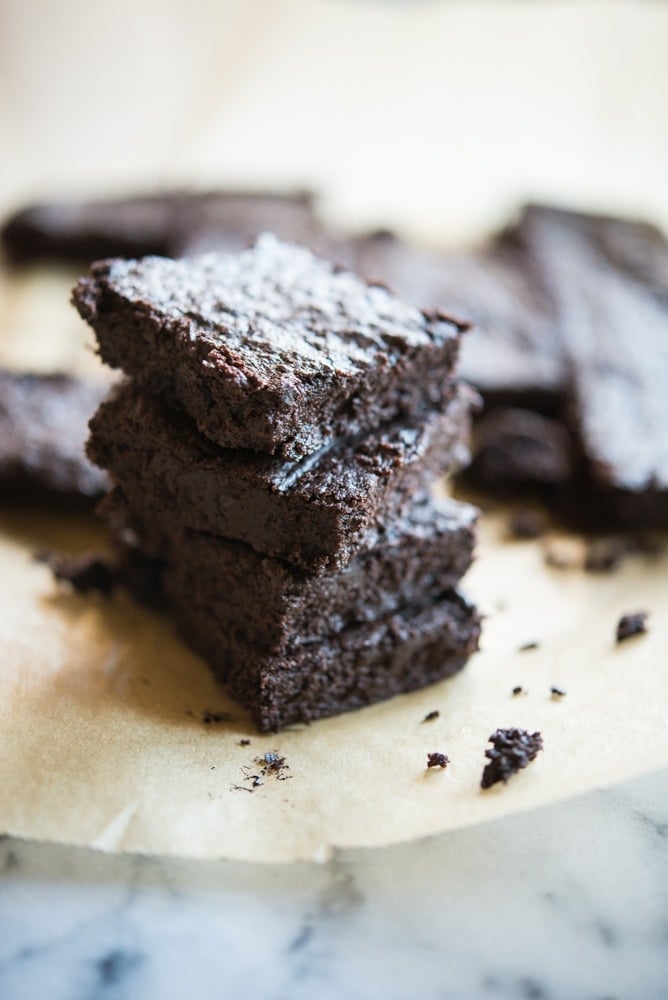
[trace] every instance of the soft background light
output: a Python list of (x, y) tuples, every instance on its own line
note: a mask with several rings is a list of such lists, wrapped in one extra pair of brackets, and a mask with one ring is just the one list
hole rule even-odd
[(113, 5), (80, 0), (5, 0), (0, 7), (0, 206), (4, 211), (29, 198), (118, 191), (170, 183), (266, 185), (314, 184), (324, 190), (326, 211), (355, 227), (389, 222), (447, 242), (473, 238), (527, 197), (571, 201), (584, 206), (645, 214), (668, 223), (668, 4), (622, 0), (469, 0), (396, 4), (366, 0), (117, 0)]

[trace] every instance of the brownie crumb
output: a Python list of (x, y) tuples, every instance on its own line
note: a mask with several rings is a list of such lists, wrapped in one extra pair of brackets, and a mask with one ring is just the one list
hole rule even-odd
[[(284, 773), (291, 769), (286, 762), (286, 758), (280, 755), (275, 750), (256, 757), (253, 762), (258, 771), (252, 771), (250, 767), (246, 765), (242, 766), (243, 783), (239, 785), (231, 785), (232, 790), (240, 790), (253, 791), (264, 784), (264, 778), (270, 775), (281, 781), (290, 779), (291, 775)], [(250, 744), (250, 740), (241, 740), (240, 745)]]
[(256, 763), (262, 764), (263, 774), (274, 773), (279, 779), (285, 770), (289, 770), (289, 765), (286, 764), (286, 759), (275, 752), (267, 752), (261, 757), (256, 757)]
[(243, 747), (248, 746), (252, 743), (250, 739), (241, 739), (238, 744), (238, 745)]
[(519, 507), (511, 515), (508, 526), (509, 536), (518, 540), (533, 540), (543, 535), (546, 529), (546, 522), (544, 517), (539, 513), (529, 508)]
[(553, 685), (550, 689), (551, 695), (554, 700), (558, 700), (566, 695), (566, 691), (561, 688)]
[(433, 721), (440, 717), (440, 713), (439, 710), (432, 710), (423, 718), (422, 722), (424, 723)]
[(647, 612), (637, 612), (624, 615), (619, 619), (616, 631), (616, 641), (619, 643), (633, 636), (644, 633), (648, 631), (646, 623), (648, 615)]
[(433, 752), (427, 754), (427, 768), (439, 767), (445, 769), (450, 762), (448, 756), (441, 752)]
[(512, 692), (513, 696), (517, 696), (523, 693), (523, 687), (518, 685), (513, 688)]
[(228, 712), (207, 710), (203, 714), (202, 721), (207, 725), (234, 721), (234, 717)]
[(521, 645), (518, 649), (519, 652), (525, 652), (534, 650), (540, 647), (539, 641), (530, 641)]
[(483, 789), (488, 788), (501, 781), (506, 783), (511, 776), (527, 766), (543, 748), (543, 741), (540, 732), (535, 732), (531, 735), (527, 730), (516, 728), (499, 729), (488, 738), (493, 746), (485, 751), (485, 755), (490, 762), (484, 768), (481, 783)]
[(252, 792), (253, 791), (264, 784), (261, 773), (252, 773), (250, 767), (243, 765), (241, 771), (243, 776), (242, 780), (244, 784), (232, 785), (232, 790), (243, 790)]
[(79, 593), (83, 594), (97, 592), (107, 597), (111, 595), (118, 582), (118, 571), (114, 564), (107, 558), (99, 553), (91, 552), (80, 554), (61, 554), (43, 552), (35, 554), (35, 559), (48, 565), (57, 581), (68, 583)]

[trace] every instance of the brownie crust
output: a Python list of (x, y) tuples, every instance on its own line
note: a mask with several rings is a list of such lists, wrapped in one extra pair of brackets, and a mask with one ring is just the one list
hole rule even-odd
[(144, 389), (168, 395), (185, 409), (203, 434), (222, 447), (253, 450), (295, 459), (309, 455), (341, 436), (362, 433), (422, 407), (442, 405), (452, 393), (452, 375), (463, 325), (438, 312), (426, 314), (399, 301), (384, 288), (369, 284), (314, 257), (309, 251), (265, 235), (250, 249), (238, 255), (210, 255), (178, 261), (161, 258), (100, 262), (74, 288), (73, 302), (95, 331), (103, 361), (137, 378)]
[(255, 453), (217, 448), (199, 434), (191, 420), (178, 411), (169, 409), (158, 397), (150, 397), (131, 381), (124, 384), (101, 407), (90, 424), (89, 457), (101, 467), (107, 469), (134, 511), (141, 512), (145, 504), (168, 511), (186, 528), (249, 544), (260, 553), (282, 559), (310, 572), (342, 569), (361, 548), (370, 547), (383, 536), (386, 524), (404, 510), (411, 500), (428, 493), (430, 481), (456, 464), (466, 464), (471, 405), (476, 397), (463, 385), (444, 414), (429, 412), (420, 419), (398, 423), (359, 439), (342, 441), (299, 463)]

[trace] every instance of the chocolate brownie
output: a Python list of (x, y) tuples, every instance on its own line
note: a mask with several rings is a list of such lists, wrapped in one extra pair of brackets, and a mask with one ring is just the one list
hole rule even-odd
[(527, 236), (535, 226), (567, 226), (582, 238), (620, 274), (637, 281), (662, 303), (668, 302), (668, 242), (663, 232), (657, 227), (644, 221), (603, 215), (595, 215), (547, 205), (531, 204), (524, 207), (517, 229), (518, 237), (531, 245)]
[(278, 655), (264, 652), (219, 621), (216, 610), (187, 598), (174, 606), (178, 625), (189, 644), (202, 654), (233, 696), (247, 708), (260, 731), (277, 731), (298, 722), (309, 722), (384, 700), (398, 693), (414, 690), (456, 673), (478, 647), (480, 624), (477, 612), (451, 591), (422, 608), (401, 610), (372, 622), (350, 625), (337, 634), (309, 644), (298, 644)]
[(410, 499), (428, 491), (429, 481), (466, 457), (472, 391), (461, 385), (445, 413), (435, 412), (394, 423), (365, 437), (339, 441), (298, 463), (247, 451), (220, 449), (198, 433), (191, 419), (129, 381), (119, 388), (92, 419), (88, 453), (92, 460), (109, 471), (133, 510), (141, 514), (145, 504), (168, 512), (186, 528), (248, 543), (259, 552), (280, 558), (310, 571), (341, 569), (356, 552), (380, 539), (390, 518), (398, 516)]
[(63, 374), (39, 375), (0, 370), (0, 488), (3, 498), (15, 498), (32, 501), (59, 501), (90, 503), (101, 495), (109, 485), (107, 475), (90, 463), (84, 453), (88, 421), (104, 396), (104, 389)]
[(463, 326), (438, 312), (425, 314), (399, 301), (382, 287), (374, 286), (313, 256), (309, 251), (265, 234), (254, 247), (237, 255), (213, 254), (177, 261), (152, 256), (139, 261), (101, 261), (75, 287), (73, 299), (82, 316), (94, 327), (103, 361), (140, 379), (143, 389), (167, 394), (184, 408), (204, 435), (223, 447), (243, 448), (300, 459), (342, 436), (364, 432), (425, 405), (440, 406), (452, 394), (452, 371)]
[(401, 298), (422, 308), (439, 308), (473, 323), (473, 330), (463, 339), (458, 374), (477, 388), (490, 403), (510, 403), (533, 406), (547, 413), (552, 413), (563, 395), (567, 375), (556, 323), (555, 310), (551, 292), (531, 258), (518, 243), (505, 232), (486, 246), (468, 253), (453, 254), (409, 244), (385, 232), (357, 240), (351, 257), (355, 270), (371, 279), (383, 281)]
[(312, 197), (307, 193), (288, 193), (219, 191), (203, 192), (171, 191), (156, 194), (105, 200), (38, 204), (19, 211), (6, 221), (1, 234), (6, 256), (16, 265), (40, 260), (71, 261), (86, 264), (104, 257), (133, 257), (155, 254), (175, 257), (210, 250), (241, 250), (262, 232), (271, 231), (283, 238), (311, 245), (320, 239), (320, 229), (314, 214)]
[(185, 608), (189, 599), (215, 606), (218, 619), (258, 646), (276, 651), (334, 634), (352, 624), (373, 620), (405, 606), (421, 606), (456, 585), (471, 564), (477, 511), (469, 505), (450, 500), (426, 501), (412, 506), (402, 517), (389, 523), (378, 545), (357, 555), (342, 572), (312, 576), (281, 561), (260, 554), (244, 543), (227, 541), (205, 533), (183, 530), (171, 520), (169, 511), (144, 507), (141, 516), (133, 515), (117, 489), (100, 504), (100, 512), (124, 547), (139, 547), (147, 556), (164, 561), (163, 589)]
[(594, 499), (598, 516), (621, 523), (668, 524), (668, 380), (668, 302), (657, 292), (656, 279), (652, 290), (638, 280), (636, 274), (614, 268), (599, 246), (597, 221), (588, 216), (535, 209), (526, 213), (520, 226), (523, 243), (538, 256), (546, 279), (554, 289), (559, 306), (561, 337), (569, 360), (572, 402), (568, 419), (578, 440), (587, 480), (583, 487)]
[(569, 432), (562, 422), (531, 410), (507, 407), (491, 407), (477, 423), (474, 436), (474, 458), (464, 474), (467, 481), (475, 486), (497, 492), (514, 492), (521, 488), (532, 487), (554, 491), (564, 489), (571, 481), (575, 471), (575, 448)]

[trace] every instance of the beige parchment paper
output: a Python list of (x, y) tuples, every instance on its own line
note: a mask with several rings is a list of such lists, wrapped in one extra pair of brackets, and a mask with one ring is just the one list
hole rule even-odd
[[(655, 560), (635, 555), (609, 576), (546, 567), (542, 542), (507, 542), (503, 511), (484, 518), (477, 559), (463, 586), (485, 614), (482, 649), (459, 676), (418, 693), (278, 736), (259, 737), (211, 679), (206, 666), (180, 643), (169, 620), (141, 609), (120, 593), (111, 600), (65, 594), (31, 555), (37, 548), (81, 549), (105, 544), (99, 528), (79, 518), (0, 510), (0, 832), (109, 850), (267, 861), (325, 858), (336, 846), (381, 845), (493, 819), (668, 765), (668, 553)], [(10, 57), (0, 60), (3, 98), (14, 97), (1, 138), (4, 209), (25, 198), (171, 183), (286, 183), (305, 178), (326, 192), (326, 210), (350, 225), (395, 224), (435, 239), (467, 240), (493, 226), (527, 195), (666, 218), (664, 82), (668, 13), (659, 5), (612, 3), (585, 2), (420, 4), (348, 4), (327, 0), (222, 0), (211, 8), (220, 18), (219, 30), (193, 16), (190, 4), (174, 4), (159, 24), (165, 44), (133, 49), (135, 39), (154, 32), (153, 10), (119, 0), (101, 29), (98, 7), (71, 0), (38, 33), (26, 28), (26, 4), (10, 3), (3, 36)], [(1, 275), (1, 361), (21, 367), (68, 368), (101, 376), (67, 301), (71, 276), (46, 271), (10, 281)], [(497, 726), (541, 729), (546, 750), (505, 787), (479, 791), (487, 737)], [(650, 611), (650, 633), (616, 647), (613, 633), (619, 614), (639, 609)], [(274, 750), (285, 757), (290, 770), (248, 792), (256, 756)], [(452, 758), (448, 771), (425, 771), (426, 753), (438, 749)], [(234, 721), (204, 724), (204, 712), (230, 712)], [(109, 50), (123, 72), (99, 73)], [(129, 15), (146, 19), (146, 31), (126, 32)], [(549, 697), (552, 684), (568, 692), (559, 702)], [(517, 647), (534, 639), (540, 648), (520, 653)], [(435, 708), (439, 719), (421, 722)]]
[[(484, 519), (477, 560), (464, 587), (485, 614), (482, 649), (458, 677), (371, 708), (277, 735), (260, 737), (212, 680), (205, 665), (181, 644), (167, 618), (146, 612), (121, 593), (111, 600), (58, 591), (47, 568), (32, 559), (34, 549), (45, 544), (72, 550), (103, 542), (96, 527), (63, 517), (31, 515), (15, 510), (2, 513), (0, 544), (3, 609), (0, 618), (0, 829), (11, 834), (120, 851), (267, 861), (326, 858), (334, 847), (381, 845), (447, 830), (536, 806), (668, 764), (668, 656), (668, 558), (633, 557), (609, 576), (545, 567), (543, 542), (506, 542), (503, 513)], [(545, 752), (510, 783), (485, 792), (478, 789), (487, 738), (498, 725), (542, 730)], [(612, 635), (620, 613), (641, 608), (651, 611), (651, 632), (617, 646)], [(268, 775), (250, 792), (248, 776), (259, 771), (255, 757), (274, 750), (287, 759), (286, 781)], [(427, 751), (446, 751), (452, 762), (446, 772), (425, 770)], [(230, 713), (234, 721), (204, 724), (205, 712)], [(549, 695), (552, 684), (568, 692), (558, 702)], [(536, 640), (540, 648), (520, 653), (519, 645)], [(421, 721), (434, 708), (441, 714), (433, 723)], [(516, 684), (528, 693), (513, 697)]]

